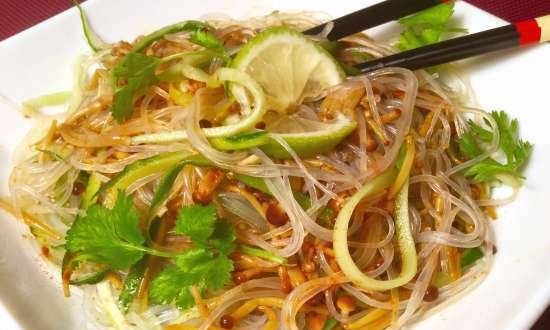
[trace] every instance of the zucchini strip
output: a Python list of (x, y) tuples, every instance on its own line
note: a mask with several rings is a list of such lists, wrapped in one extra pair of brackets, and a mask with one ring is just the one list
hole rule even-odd
[(211, 163), (202, 156), (198, 154), (190, 154), (183, 152), (172, 152), (170, 153), (165, 153), (155, 156), (137, 161), (125, 167), (123, 171), (118, 174), (114, 177), (98, 191), (97, 195), (104, 195), (103, 205), (110, 207), (113, 205), (117, 196), (118, 190), (124, 190), (132, 183), (138, 179), (148, 175), (165, 172), (169, 170), (177, 164), (184, 161), (190, 164), (194, 164), (198, 166), (209, 166)]
[(343, 273), (354, 283), (358, 286), (366, 290), (379, 291), (384, 291), (401, 286), (409, 282), (415, 275), (417, 271), (417, 264), (416, 249), (410, 228), (408, 212), (408, 180), (405, 181), (395, 200), (395, 221), (397, 241), (399, 246), (400, 256), (402, 261), (401, 272), (398, 276), (390, 280), (379, 280), (368, 277), (357, 267), (350, 254), (348, 246), (348, 229), (350, 220), (353, 212), (357, 204), (366, 197), (372, 196), (382, 191), (392, 184), (396, 176), (396, 169), (391, 169), (378, 176), (364, 186), (349, 199), (344, 206), (336, 219), (333, 237), (335, 254), (336, 260)]
[[(251, 94), (253, 101), (253, 108), (248, 116), (242, 119), (237, 123), (225, 126), (206, 128), (202, 129), (207, 138), (233, 136), (237, 134), (254, 128), (255, 124), (262, 119), (267, 110), (265, 103), (265, 96), (260, 85), (247, 74), (230, 68), (219, 68), (215, 75), (218, 82), (227, 82), (240, 85), (247, 89)], [(156, 143), (167, 143), (187, 140), (187, 135), (185, 131), (174, 131), (167, 132), (148, 134), (132, 137), (131, 144)]]
[(87, 17), (78, 1), (79, 0), (73, 0), (73, 2), (79, 11), (79, 15), (81, 20), (83, 31), (88, 44), (93, 51), (96, 52), (107, 49), (112, 46), (111, 45), (102, 40), (90, 25)]
[(414, 139), (411, 135), (408, 135), (405, 140), (406, 152), (398, 175), (393, 184), (389, 189), (387, 199), (393, 199), (397, 194), (403, 186), (410, 175), (411, 170), (414, 163), (415, 155), (416, 153)]

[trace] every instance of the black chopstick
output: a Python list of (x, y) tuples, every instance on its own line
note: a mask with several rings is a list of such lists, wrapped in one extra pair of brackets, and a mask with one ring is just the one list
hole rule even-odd
[[(406, 16), (417, 12), (421, 10), (429, 8), (441, 3), (448, 2), (447, 0), (387, 0), (377, 4), (338, 18), (331, 21), (334, 25), (327, 36), (328, 40), (333, 41), (365, 30)], [(303, 32), (304, 34), (313, 35), (321, 33), (328, 22), (312, 28)]]
[(493, 29), (452, 39), (381, 58), (355, 65), (363, 73), (387, 67), (403, 67), (412, 70), (424, 68), (455, 61), (491, 52), (519, 46), (523, 46), (550, 40), (550, 15), (528, 20), (527, 20)]

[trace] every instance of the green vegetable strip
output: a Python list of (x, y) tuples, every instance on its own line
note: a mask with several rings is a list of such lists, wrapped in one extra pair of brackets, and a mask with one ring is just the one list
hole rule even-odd
[(123, 287), (119, 297), (119, 306), (123, 313), (127, 313), (131, 304), (134, 300), (139, 288), (141, 282), (143, 278), (148, 258), (146, 256), (137, 263), (131, 267), (123, 285)]
[(99, 271), (76, 279), (72, 279), (68, 282), (72, 285), (96, 284), (102, 281), (104, 278), (107, 272), (106, 270), (102, 270), (104, 271)]
[[(172, 65), (164, 71), (157, 75), (158, 79), (163, 82), (168, 82), (180, 80), (187, 78), (191, 79), (196, 78), (200, 78), (200, 81), (204, 81), (212, 84), (212, 76), (199, 68), (212, 61), (215, 57), (220, 57), (219, 52), (213, 51), (209, 49), (199, 51), (179, 53), (167, 56), (161, 59), (161, 63), (166, 63), (175, 60), (180, 61), (176, 64)], [(194, 74), (191, 77), (189, 73)]]
[(62, 261), (61, 272), (61, 276), (63, 284), (64, 293), (65, 297), (69, 297), (70, 295), (70, 288), (69, 290), (70, 279), (72, 275), (72, 273), (75, 267), (75, 263), (73, 262), (74, 258), (74, 254), (67, 251), (64, 254)]
[[(253, 108), (249, 115), (243, 118), (237, 123), (229, 125), (216, 127), (204, 128), (203, 131), (207, 138), (232, 136), (245, 131), (251, 130), (263, 117), (267, 110), (265, 106), (265, 96), (262, 87), (253, 79), (247, 73), (228, 68), (221, 68), (216, 71), (215, 77), (217, 81), (240, 85), (250, 92), (253, 100)], [(187, 135), (185, 131), (172, 131), (167, 132), (139, 135), (132, 138), (132, 144), (153, 143), (166, 143), (187, 140)]]
[(270, 140), (267, 131), (255, 131), (253, 132), (248, 132), (239, 134), (234, 136), (211, 138), (209, 141), (213, 147), (220, 150), (224, 150), (228, 151), (233, 150), (239, 150), (248, 149), (256, 147), (267, 144)]
[[(61, 270), (63, 281), (73, 285), (94, 284), (100, 282), (104, 277), (106, 273), (106, 270), (100, 271), (79, 279), (71, 279), (73, 271), (76, 266), (75, 253), (65, 252), (62, 263), (62, 267)], [(101, 186), (101, 182), (96, 174), (92, 173), (89, 177), (86, 187), (81, 199), (80, 206), (81, 210), (85, 210), (96, 202), (97, 198), (96, 194), (99, 190)], [(68, 276), (68, 278), (64, 277)]]
[(70, 101), (71, 95), (71, 91), (62, 91), (59, 92), (48, 94), (38, 96), (28, 100), (23, 103), (24, 106), (32, 108), (34, 110), (38, 108), (50, 106), (55, 106), (65, 104)]
[(211, 166), (210, 162), (202, 156), (197, 154), (191, 156), (188, 154), (181, 152), (174, 152), (170, 153), (165, 153), (145, 159), (137, 161), (125, 167), (125, 169), (110, 180), (107, 184), (102, 187), (98, 193), (100, 195), (105, 195), (103, 204), (109, 207), (113, 204), (116, 199), (119, 190), (124, 190), (132, 183), (141, 178), (152, 174), (165, 172), (180, 162), (189, 159), (188, 161), (193, 163), (198, 166)]
[(296, 201), (300, 206), (302, 209), (306, 210), (310, 208), (312, 204), (310, 197), (299, 191), (294, 191), (293, 189), (293, 196)]
[(276, 255), (271, 252), (264, 250), (244, 245), (240, 245), (240, 250), (247, 254), (255, 256), (280, 264), (286, 264), (287, 262), (286, 258)]
[(64, 291), (66, 296), (69, 296), (69, 289), (68, 284), (75, 285), (96, 284), (103, 280), (108, 269), (104, 269), (93, 272), (75, 279), (71, 278), (73, 277), (74, 270), (77, 266), (79, 262), (77, 255), (66, 251), (64, 255), (62, 260), (61, 275), (63, 282)]
[(132, 49), (132, 52), (139, 52), (143, 50), (153, 43), (161, 38), (165, 35), (179, 32), (184, 31), (189, 31), (206, 28), (209, 28), (209, 25), (199, 21), (190, 20), (178, 23), (164, 27), (142, 38), (136, 43)]
[[(144, 256), (140, 261), (132, 266), (124, 283), (119, 299), (119, 306), (124, 313), (127, 313), (130, 306), (134, 300), (142, 282), (149, 258), (148, 256)], [(163, 203), (168, 196), (174, 182), (177, 176), (183, 168), (189, 161), (195, 159), (192, 155), (187, 161), (183, 161), (177, 165), (168, 173), (164, 177), (161, 181), (154, 195), (149, 212), (149, 216), (148, 223), (145, 227), (145, 237), (150, 240), (150, 234), (156, 235), (159, 225), (150, 229), (150, 222), (159, 206)]]
[(250, 176), (242, 174), (236, 174), (235, 177), (236, 179), (245, 185), (260, 191), (266, 194), (271, 195), (271, 193), (265, 182), (262, 178)]
[(98, 176), (93, 172), (89, 177), (86, 187), (86, 189), (83, 194), (81, 199), (80, 208), (86, 210), (90, 206), (96, 202), (97, 198), (97, 194), (101, 187), (101, 182)]
[[(148, 219), (152, 219), (156, 214), (160, 207), (168, 197), (171, 189), (176, 178), (183, 168), (188, 162), (184, 161), (175, 166), (163, 177), (158, 186), (153, 197), (148, 213)], [(147, 229), (149, 226), (146, 226)]]
[[(175, 60), (179, 60), (180, 62), (195, 66), (201, 66), (208, 63), (216, 57), (218, 53), (214, 51), (209, 49), (194, 51), (187, 51), (174, 54), (163, 57), (161, 60), (162, 63), (166, 63)], [(160, 73), (159, 77), (162, 75)]]
[(186, 165), (202, 166), (203, 167), (213, 165), (207, 160), (199, 155), (193, 155), (183, 160), (172, 168), (161, 180), (156, 190), (152, 200), (145, 226), (145, 233), (146, 239), (149, 243), (153, 242), (150, 236), (150, 228), (151, 222), (157, 214), (158, 210), (166, 200), (168, 198), (174, 182), (181, 171)]
[(322, 330), (331, 330), (336, 327), (339, 323), (338, 321), (332, 318), (328, 318)]
[(347, 201), (337, 217), (334, 230), (333, 238), (336, 261), (341, 269), (348, 278), (357, 285), (367, 290), (382, 291), (389, 290), (393, 288), (401, 286), (409, 282), (416, 275), (417, 267), (416, 250), (414, 240), (411, 233), (408, 212), (408, 181), (403, 185), (395, 200), (395, 218), (396, 234), (402, 262), (401, 273), (395, 278), (391, 280), (376, 280), (365, 275), (355, 264), (350, 254), (348, 244), (348, 228), (350, 219), (357, 204), (366, 197), (372, 196), (382, 191), (391, 185), (396, 175), (396, 171), (394, 168), (387, 171), (375, 178), (364, 186)]
[(483, 253), (479, 247), (474, 247), (476, 248), (469, 248), (464, 250), (462, 254), (461, 261), (461, 268), (464, 269), (470, 266), (476, 262), (478, 260), (484, 257)]
[(82, 25), (83, 31), (89, 46), (95, 52), (106, 49), (111, 46), (109, 44), (103, 41), (91, 27), (87, 17), (77, 0), (73, 0), (73, 2), (78, 9)]

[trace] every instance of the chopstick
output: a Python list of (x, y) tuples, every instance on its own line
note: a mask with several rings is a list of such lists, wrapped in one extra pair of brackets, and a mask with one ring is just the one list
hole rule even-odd
[(333, 23), (334, 24), (327, 36), (328, 40), (333, 41), (365, 30), (403, 17), (448, 1), (450, 0), (387, 0), (382, 2), (338, 18), (305, 31), (303, 33), (309, 35), (313, 35), (321, 33), (327, 24)]
[(421, 47), (359, 64), (355, 66), (363, 73), (387, 67), (403, 67), (412, 70), (419, 69), (463, 59), (487, 53), (519, 46), (525, 46), (546, 41), (550, 41), (550, 15), (522, 21), (497, 28), (452, 39), (426, 46)]

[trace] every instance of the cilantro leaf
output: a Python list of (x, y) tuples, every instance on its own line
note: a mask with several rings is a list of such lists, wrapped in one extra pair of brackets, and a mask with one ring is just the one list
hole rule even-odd
[(127, 84), (115, 92), (113, 104), (111, 110), (114, 118), (119, 122), (131, 116), (133, 112), (133, 104), (135, 95), (143, 91), (143, 89), (159, 81), (155, 74), (156, 67), (160, 64), (161, 60), (155, 57), (147, 56), (139, 53), (131, 52), (119, 61), (113, 70), (113, 74), (116, 79), (127, 79)]
[(153, 65), (158, 64), (160, 60), (158, 58), (134, 52), (130, 52), (125, 56), (117, 62), (116, 66), (112, 70), (113, 75), (118, 78), (126, 78), (137, 77), (141, 75)]
[(454, 2), (447, 2), (424, 10), (412, 15), (400, 19), (399, 23), (405, 27), (405, 31), (400, 36), (397, 47), (404, 51), (435, 43), (439, 41), (444, 33), (455, 32), (466, 32), (465, 29), (448, 27), (449, 22), (454, 10)]
[(198, 288), (202, 296), (208, 290), (218, 290), (224, 287), (231, 280), (231, 273), (234, 268), (232, 261), (226, 256), (235, 249), (235, 234), (230, 224), (217, 218), (215, 206), (211, 205), (206, 206), (194, 205), (181, 208), (176, 224), (176, 233), (190, 236), (194, 247), (175, 257), (175, 264), (166, 268), (152, 281), (149, 294), (153, 302), (159, 304), (175, 303), (178, 307), (185, 309), (194, 305), (194, 300), (190, 292), (192, 287)]
[(469, 122), (470, 130), (479, 138), (483, 141), (485, 142), (489, 142), (492, 140), (493, 136), (492, 132), (488, 130), (485, 129), (471, 120)]
[(405, 26), (409, 27), (421, 25), (438, 26), (445, 26), (448, 22), (452, 15), (454, 10), (454, 3), (449, 2), (447, 3), (443, 3), (421, 11), (415, 14), (399, 19), (399, 23)]
[(152, 281), (149, 293), (152, 302), (158, 304), (169, 304), (175, 302), (178, 307), (185, 309), (192, 307), (195, 303), (190, 291), (191, 286), (195, 285), (197, 281), (194, 274), (187, 273), (179, 268), (173, 266), (165, 269)]
[(226, 255), (232, 252), (235, 248), (233, 242), (235, 239), (235, 234), (231, 225), (226, 220), (217, 220), (216, 210), (213, 205), (202, 206), (200, 205), (194, 205), (181, 208), (179, 214), (176, 224), (175, 233), (190, 236), (195, 248), (211, 248), (220, 253)]
[(212, 290), (219, 290), (223, 288), (226, 284), (230, 282), (231, 278), (231, 273), (234, 269), (233, 263), (228, 257), (220, 255), (214, 258), (208, 265), (204, 277), (204, 285)]
[(414, 31), (411, 29), (407, 29), (403, 32), (402, 32), (399, 38), (398, 47), (401, 51), (405, 51), (423, 46), (421, 42)]
[(491, 113), (497, 124), (500, 134), (500, 141), (499, 146), (505, 154), (509, 163), (516, 165), (518, 167), (527, 159), (531, 152), (532, 146), (529, 142), (523, 141), (519, 138), (519, 123), (517, 119), (510, 120), (507, 114), (503, 111), (497, 112), (496, 111)]
[(466, 176), (472, 177), (476, 182), (487, 182), (494, 181), (498, 179), (498, 175), (506, 174), (519, 179), (525, 178), (517, 172), (516, 168), (509, 164), (502, 164), (495, 160), (491, 158), (487, 158), (482, 161), (473, 165), (467, 169), (464, 173), (465, 177)]
[(226, 256), (222, 255), (214, 256), (213, 253), (204, 249), (195, 248), (185, 252), (176, 258), (176, 267), (187, 274), (193, 274), (195, 280), (194, 284), (202, 288), (209, 288), (215, 290), (221, 289), (224, 285), (228, 283), (230, 279), (230, 273), (233, 269), (233, 264)]
[(210, 243), (211, 247), (215, 249), (221, 253), (227, 255), (235, 250), (235, 244), (233, 243), (236, 237), (233, 228), (230, 223), (226, 221), (221, 220), (216, 222), (214, 230), (210, 239)]
[(201, 248), (193, 248), (176, 257), (176, 264), (165, 269), (152, 281), (149, 294), (153, 302), (159, 304), (167, 304), (175, 302), (178, 307), (185, 309), (194, 305), (194, 300), (190, 292), (191, 287), (198, 287), (202, 296), (207, 289), (218, 290), (224, 287), (231, 280), (231, 273), (234, 269), (232, 261), (224, 255), (220, 255), (214, 256), (212, 252), (206, 250)]
[(195, 271), (200, 267), (206, 264), (213, 258), (213, 254), (205, 249), (199, 248), (194, 248), (186, 251), (179, 255), (176, 259), (176, 264), (180, 270), (186, 272), (191, 273)]
[[(520, 173), (520, 169), (529, 157), (532, 151), (532, 146), (529, 142), (519, 139), (519, 124), (517, 119), (510, 120), (509, 116), (503, 111), (499, 112), (495, 111), (490, 114), (496, 121), (499, 132), (499, 147), (506, 156), (506, 163), (502, 163), (492, 158), (487, 158), (473, 165), (465, 170), (464, 175), (472, 178), (477, 182), (505, 181), (513, 185), (518, 184), (518, 180), (524, 178)], [(491, 141), (493, 137), (493, 133), (470, 121), (470, 127), (469, 131), (462, 135), (458, 141), (460, 152), (467, 158), (471, 159), (483, 153), (482, 143)]]
[(473, 158), (483, 153), (476, 140), (473, 132), (472, 125), (469, 131), (463, 134), (458, 141), (460, 150), (463, 155), (469, 158)]
[(96, 204), (89, 207), (85, 216), (79, 216), (66, 234), (66, 247), (69, 252), (77, 253), (83, 258), (89, 261), (105, 264), (113, 269), (123, 269), (127, 268), (142, 258), (144, 238), (138, 228), (139, 220), (138, 211), (134, 206), (131, 198), (119, 191), (116, 202), (112, 210)]
[(214, 225), (217, 219), (216, 208), (211, 205), (206, 206), (198, 205), (194, 205), (181, 208), (178, 217), (176, 224), (175, 231), (178, 234), (190, 236), (192, 238), (193, 242), (197, 244), (205, 242), (214, 232)]
[(111, 220), (114, 224), (117, 234), (127, 242), (136, 245), (142, 245), (145, 241), (143, 236), (139, 228), (139, 215), (137, 210), (134, 205), (132, 198), (123, 193), (117, 199), (111, 213)]

